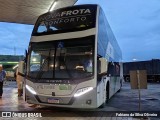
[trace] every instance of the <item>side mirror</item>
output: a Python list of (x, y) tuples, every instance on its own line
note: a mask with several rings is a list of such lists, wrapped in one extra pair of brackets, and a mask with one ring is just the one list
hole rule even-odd
[(28, 56), (28, 52), (29, 51), (25, 50), (25, 59), (24, 60), (26, 64), (27, 62)]
[(99, 58), (99, 72), (97, 73), (102, 74), (107, 73), (108, 67), (108, 61), (104, 58)]
[(18, 73), (19, 75), (24, 76), (25, 72), (24, 71), (25, 66), (24, 61), (20, 61), (18, 65)]

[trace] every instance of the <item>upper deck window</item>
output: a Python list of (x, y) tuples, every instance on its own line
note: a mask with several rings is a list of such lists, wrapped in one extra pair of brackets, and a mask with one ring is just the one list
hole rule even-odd
[(96, 21), (96, 19), (97, 5), (78, 5), (80, 6), (76, 6), (64, 8), (59, 9), (52, 12), (49, 12), (40, 16), (37, 21), (33, 31), (33, 35), (46, 34), (52, 34), (58, 32), (65, 32), (78, 30), (91, 28), (95, 27)]

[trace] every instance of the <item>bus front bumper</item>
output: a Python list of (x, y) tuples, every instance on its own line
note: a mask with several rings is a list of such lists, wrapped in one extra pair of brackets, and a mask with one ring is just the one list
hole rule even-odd
[(97, 105), (97, 93), (96, 89), (93, 89), (93, 90), (83, 95), (77, 97), (71, 96), (53, 96), (41, 95), (41, 94), (39, 95), (35, 95), (33, 94), (28, 91), (26, 91), (26, 99), (27, 103), (36, 104), (46, 106), (64, 107), (69, 108), (95, 108), (99, 107)]

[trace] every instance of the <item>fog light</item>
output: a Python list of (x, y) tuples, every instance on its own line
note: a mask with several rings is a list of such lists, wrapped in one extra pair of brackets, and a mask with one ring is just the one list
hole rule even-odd
[(92, 100), (88, 100), (87, 99), (86, 104), (90, 104), (89, 105), (92, 103)]

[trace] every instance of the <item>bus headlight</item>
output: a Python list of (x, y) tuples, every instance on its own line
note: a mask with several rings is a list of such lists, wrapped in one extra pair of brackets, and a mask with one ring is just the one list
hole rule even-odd
[(86, 93), (87, 93), (92, 90), (93, 90), (93, 87), (84, 87), (86, 88), (82, 88), (78, 90), (77, 91), (74, 95), (74, 97), (78, 97), (85, 94)]
[(31, 87), (27, 85), (26, 86), (27, 90), (33, 94), (36, 95), (37, 94), (35, 90)]

